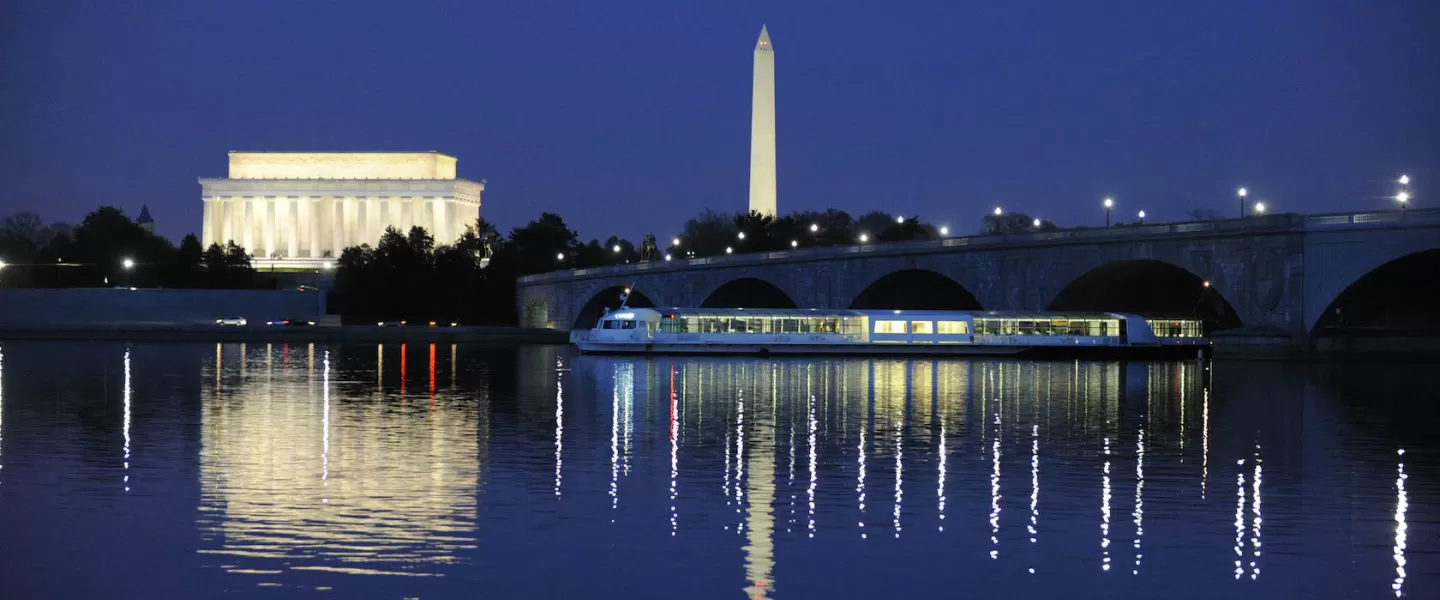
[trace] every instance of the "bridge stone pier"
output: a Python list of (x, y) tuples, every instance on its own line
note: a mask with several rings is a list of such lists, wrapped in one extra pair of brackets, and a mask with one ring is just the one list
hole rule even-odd
[[(927, 241), (815, 248), (561, 271), (524, 277), (518, 283), (517, 308), (524, 326), (562, 329), (591, 326), (605, 305), (615, 306), (620, 290), (633, 286), (632, 305), (681, 306), (774, 306), (790, 304), (804, 308), (920, 308), (902, 305), (909, 297), (885, 296), (888, 288), (909, 296), (928, 295), (953, 307), (993, 310), (1074, 310), (1073, 299), (1141, 295), (1144, 286), (1159, 285), (1188, 288), (1179, 292), (1216, 305), (1225, 321), (1252, 330), (1268, 330), (1302, 345), (1335, 300), (1362, 277), (1395, 260), (1440, 248), (1440, 209), (1331, 215), (1278, 214), (1244, 219), (958, 237)], [(1130, 308), (1087, 306), (1091, 310), (1126, 310)]]

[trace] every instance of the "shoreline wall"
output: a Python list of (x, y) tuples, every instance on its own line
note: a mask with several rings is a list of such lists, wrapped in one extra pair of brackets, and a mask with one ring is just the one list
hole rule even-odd
[(21, 329), (140, 325), (189, 325), (212, 324), (220, 317), (241, 316), (253, 323), (270, 320), (299, 319), (319, 320), (325, 313), (324, 293), (317, 291), (279, 290), (244, 290), (113, 288), (46, 288), (42, 289), (0, 289), (0, 328)]

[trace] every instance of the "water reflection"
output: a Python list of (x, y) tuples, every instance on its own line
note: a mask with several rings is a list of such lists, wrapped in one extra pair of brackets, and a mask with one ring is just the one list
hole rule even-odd
[[(3, 449), (4, 451), (4, 349), (0, 346), (0, 474), (3, 474), (4, 460)], [(3, 484), (3, 480), (0, 480), (0, 484)]]
[[(332, 354), (327, 350), (322, 355), (319, 387), (311, 385), (311, 369), (299, 370), (289, 369), (291, 359), (300, 360), (299, 349), (266, 345), (262, 356), (246, 356), (248, 349), (225, 347), (214, 365), (220, 385), (201, 406), (200, 511), (201, 552), (229, 572), (271, 577), (291, 571), (332, 571), (341, 573), (428, 576), (439, 575), (438, 566), (456, 561), (460, 552), (475, 548), (476, 495), (480, 464), (474, 403), (437, 393), (435, 407), (421, 412), (405, 408), (402, 397), (380, 389), (377, 401), (345, 393), (338, 402), (332, 401)], [(225, 352), (238, 352), (240, 360), (230, 363), (221, 359)], [(260, 378), (245, 370), (247, 363), (265, 370)], [(234, 385), (227, 394), (218, 393), (224, 385)], [(382, 347), (373, 365), (385, 358)]]
[(123, 418), (122, 422), (123, 440), (122, 450), (123, 458), (123, 479), (124, 491), (128, 493), (130, 489), (129, 480), (131, 437), (130, 433), (131, 423), (131, 403), (132, 397), (130, 349), (126, 349), (123, 359)]
[(1392, 588), (1397, 598), (1402, 596), (1406, 577), (1406, 570), (1407, 526), (1406, 515), (1408, 508), (1408, 502), (1405, 485), (1407, 478), (1403, 459), (1405, 451), (1402, 447), (1397, 453), (1401, 459), (1398, 463), (1397, 470), (1398, 474), (1395, 483), (1397, 495), (1394, 517), (1395, 524), (1393, 549), (1396, 575), (1392, 584)]
[[(93, 452), (92, 485), (57, 486), (88, 515), (99, 505), (140, 511), (199, 487), (198, 498), (174, 513), (184, 526), (154, 528), (153, 543), (185, 554), (221, 589), (285, 586), (303, 591), (344, 586), (344, 597), (452, 597), (487, 588), (502, 596), (568, 597), (645, 582), (676, 596), (772, 598), (874, 594), (876, 573), (895, 573), (913, 595), (954, 593), (953, 569), (965, 570), (967, 591), (989, 597), (1059, 589), (1075, 595), (1161, 597), (1181, 586), (1204, 597), (1281, 597), (1297, 585), (1323, 596), (1357, 578), (1403, 595), (1429, 589), (1428, 546), (1407, 544), (1407, 521), (1430, 522), (1435, 506), (1425, 504), (1426, 448), (1386, 441), (1381, 456), (1337, 444), (1363, 438), (1348, 431), (1297, 426), (1305, 412), (1273, 390), (1239, 400), (1237, 388), (1210, 389), (1210, 370), (1187, 363), (1039, 362), (1000, 360), (739, 360), (700, 358), (631, 359), (576, 356), (561, 348), (532, 348), (508, 355), (426, 344), (363, 346), (221, 345), (191, 351), (186, 373), (166, 372), (177, 359), (151, 346), (106, 346), (96, 369), (110, 395), (95, 387), (94, 444), (69, 444), (55, 409), (14, 388), (31, 373), (8, 344), (0, 354), (0, 423), (7, 493), (0, 496), (0, 524), (14, 532), (17, 482), (33, 497), (44, 497), (34, 455)], [(195, 387), (191, 408), (157, 406), (168, 394), (152, 384), (168, 377)], [(1205, 499), (1210, 457), (1236, 495)], [(1338, 521), (1350, 523), (1348, 544), (1317, 528)], [(134, 495), (112, 483), (118, 446), (126, 488), (135, 474)], [(187, 438), (195, 443), (168, 456), (159, 441)], [(1095, 505), (1100, 505), (1100, 570), (1095, 569)], [(1362, 472), (1347, 451), (1388, 468)], [(1132, 577), (1115, 587), (1116, 564), (1132, 563)], [(15, 594), (0, 580), (2, 597), (67, 597), (63, 594)], [(421, 407), (412, 394), (423, 386), (428, 402)], [(54, 533), (61, 540), (96, 525)]]

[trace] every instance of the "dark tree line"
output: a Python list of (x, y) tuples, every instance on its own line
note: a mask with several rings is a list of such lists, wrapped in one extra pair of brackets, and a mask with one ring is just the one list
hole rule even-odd
[(88, 287), (111, 286), (197, 288), (233, 288), (274, 287), (274, 281), (255, 274), (249, 253), (232, 243), (225, 248), (215, 244), (204, 250), (195, 234), (186, 235), (178, 248), (165, 238), (155, 235), (130, 219), (120, 209), (106, 206), (88, 214), (77, 227), (57, 222), (46, 227), (38, 214), (27, 212), (17, 213), (6, 218), (0, 232), (0, 260), (6, 265), (0, 269), (0, 287)]

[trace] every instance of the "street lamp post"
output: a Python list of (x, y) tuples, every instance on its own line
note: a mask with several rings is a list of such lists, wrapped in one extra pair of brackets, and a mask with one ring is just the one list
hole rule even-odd
[(1256, 216), (1260, 216), (1264, 214), (1266, 207), (1263, 201), (1260, 201), (1256, 203), (1254, 211)]
[(1140, 225), (1144, 223), (1145, 216), (1145, 212), (1144, 210), (1140, 210), (1138, 214), (1139, 221)]
[(1042, 224), (1042, 220), (1038, 218), (1034, 218), (1032, 225), (1033, 229), (1039, 230)]
[(1397, 200), (1400, 204), (1402, 212), (1406, 210), (1408, 202), (1410, 196), (1408, 192), (1408, 185), (1410, 181), (1408, 175), (1402, 175), (1399, 180), (1401, 187), (1401, 191), (1396, 195)]
[(939, 228), (939, 232), (941, 236), (948, 236), (949, 231), (947, 226), (942, 226)]
[(1114, 205), (1113, 199), (1107, 196), (1103, 201), (1103, 206), (1105, 210), (1106, 224), (1107, 229), (1110, 225), (1110, 212)]
[(1245, 214), (1244, 208), (1245, 206), (1245, 200), (1248, 194), (1247, 188), (1240, 187), (1237, 192), (1239, 199), (1240, 218), (1243, 218)]

